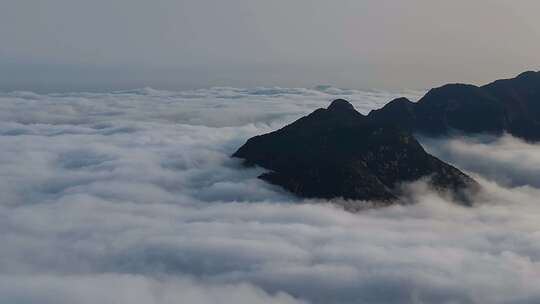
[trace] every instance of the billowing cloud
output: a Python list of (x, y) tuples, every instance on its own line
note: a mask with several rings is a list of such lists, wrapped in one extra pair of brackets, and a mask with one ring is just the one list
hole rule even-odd
[(282, 293), (269, 295), (263, 291), (248, 284), (226, 284), (218, 285), (197, 283), (187, 278), (167, 278), (153, 279), (138, 275), (114, 274), (101, 274), (99, 275), (70, 275), (0, 276), (0, 291), (2, 298), (12, 303), (40, 303), (49, 304), (94, 303), (168, 304), (179, 303), (198, 303), (202, 304), (225, 303), (284, 304), (301, 304), (302, 302)]
[[(479, 139), (423, 140), (429, 150), (477, 176), (484, 189), (476, 198), (476, 208), (461, 207), (433, 193), (421, 182), (405, 186), (416, 204), (350, 213), (323, 201), (301, 200), (256, 178), (262, 169), (246, 169), (228, 156), (250, 136), (273, 130), (340, 96), (349, 99), (364, 113), (394, 98), (393, 94), (320, 87), (316, 89), (259, 88), (250, 90), (226, 88), (178, 92), (157, 91), (150, 89), (102, 94), (81, 93), (40, 95), (23, 91), (0, 95), (0, 232), (0, 302), (21, 303), (235, 303), (532, 303), (540, 301), (540, 238), (538, 173), (534, 168), (540, 147), (508, 137), (490, 141)], [(410, 92), (408, 96), (414, 100), (418, 93)]]
[(501, 184), (509, 186), (523, 186), (527, 185), (536, 187), (540, 187), (540, 162), (539, 145), (528, 143), (508, 135), (499, 138), (495, 138), (488, 136), (483, 136), (450, 140), (442, 139), (423, 139), (423, 142), (429, 150), (444, 159), (458, 164), (460, 168), (475, 172), (496, 181)]

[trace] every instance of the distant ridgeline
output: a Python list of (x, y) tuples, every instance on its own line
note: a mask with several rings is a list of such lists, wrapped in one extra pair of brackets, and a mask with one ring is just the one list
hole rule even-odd
[(427, 153), (412, 134), (417, 132), (432, 136), (444, 136), (458, 133), (473, 134), (483, 133), (500, 135), (506, 132), (529, 141), (540, 141), (540, 72), (526, 72), (513, 79), (501, 80), (482, 87), (460, 84), (447, 85), (430, 91), (418, 102), (414, 103), (404, 98), (394, 100), (381, 109), (372, 111), (366, 117), (357, 111), (347, 100), (337, 99), (326, 109), (319, 109), (310, 114), (279, 130), (251, 138), (232, 156), (243, 159), (246, 165), (257, 165), (270, 171), (260, 176), (263, 180), (282, 187), (301, 197), (330, 199), (339, 198), (357, 201), (353, 204), (363, 204), (358, 201), (375, 201), (385, 205), (401, 201), (400, 184), (425, 178), (434, 189), (452, 195), (455, 200), (467, 205), (471, 203), (469, 195), (479, 189), (479, 185), (471, 178), (456, 168)]
[(526, 72), (513, 79), (499, 80), (481, 87), (462, 84), (450, 84), (431, 90), (415, 104), (404, 97), (392, 101), (379, 110), (370, 111), (368, 117), (371, 121), (394, 124), (401, 128), (431, 136), (451, 135), (455, 133), (475, 134), (482, 133), (500, 135), (505, 132), (528, 141), (540, 141), (540, 72)]

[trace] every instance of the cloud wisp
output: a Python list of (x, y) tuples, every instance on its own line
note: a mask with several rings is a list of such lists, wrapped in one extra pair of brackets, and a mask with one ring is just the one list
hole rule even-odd
[(316, 89), (259, 88), (253, 89), (220, 88), (179, 92), (156, 91), (149, 89), (102, 94), (79, 93), (42, 95), (26, 92), (0, 94), (0, 194), (0, 302), (25, 303), (175, 303), (525, 303), (540, 301), (537, 283), (540, 279), (539, 173), (534, 169), (540, 148), (509, 137), (490, 141), (478, 139), (422, 140), (430, 151), (477, 176), (484, 189), (476, 198), (476, 208), (460, 207), (435, 194), (420, 182), (406, 186), (416, 205), (369, 210), (353, 215), (322, 201), (302, 200), (257, 179), (261, 169), (246, 169), (228, 156), (250, 136), (273, 130), (339, 97), (348, 98), (364, 114), (393, 98), (395, 94), (320, 87)]

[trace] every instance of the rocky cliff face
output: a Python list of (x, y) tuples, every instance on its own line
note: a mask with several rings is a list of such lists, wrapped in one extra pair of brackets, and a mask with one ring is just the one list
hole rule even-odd
[[(445, 163), (426, 152), (410, 132), (390, 125), (375, 123), (355, 110), (351, 104), (344, 100), (336, 100), (326, 109), (320, 109), (275, 132), (251, 138), (232, 156), (244, 159), (247, 164), (258, 165), (271, 171), (259, 177), (269, 182), (283, 187), (301, 197), (314, 198), (335, 198), (340, 197), (353, 200), (365, 200), (389, 203), (397, 201), (399, 194), (397, 186), (403, 182), (410, 182), (423, 178), (428, 178), (436, 189), (450, 192), (467, 204), (465, 192), (478, 186), (475, 181), (457, 169)], [(406, 104), (403, 108), (407, 109), (411, 106)], [(400, 108), (396, 112), (403, 113)]]
[(371, 121), (382, 123), (393, 124), (411, 131), (433, 136), (448, 135), (455, 133), (477, 134), (482, 133), (500, 135), (506, 132), (520, 138), (530, 141), (540, 141), (540, 72), (526, 72), (513, 79), (499, 80), (487, 85), (480, 87), (462, 84), (452, 84), (431, 90), (421, 99), (416, 104), (404, 98), (394, 100), (381, 109), (372, 111), (368, 116)]

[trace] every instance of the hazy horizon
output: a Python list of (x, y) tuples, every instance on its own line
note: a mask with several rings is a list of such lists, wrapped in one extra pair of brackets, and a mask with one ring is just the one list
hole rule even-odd
[(216, 86), (253, 87), (259, 86), (310, 87), (323, 84), (349, 88), (398, 90), (405, 89), (425, 89), (451, 82), (482, 84), (501, 78), (508, 78), (528, 70), (540, 70), (540, 21), (535, 17), (540, 8), (539, 1), (525, 0), (518, 3), (502, 0), (436, 2), (424, 0), (394, 1), (286, 1), (282, 0), (269, 2), (241, 0), (222, 2), (194, 0), (149, 2), (120, 0), (112, 1), (85, 1), (48, 0), (44, 1), (1, 1), (0, 10), (0, 91), (25, 90), (48, 92), (71, 91), (108, 91), (150, 86), (154, 88), (176, 90)]
[[(112, 69), (109, 74), (109, 78), (103, 78), (99, 81), (91, 82), (73, 83), (59, 79), (55, 79), (63, 81), (51, 84), (49, 79), (43, 82), (36, 82), (32, 84), (16, 84), (0, 85), (0, 92), (6, 93), (20, 91), (25, 91), (44, 94), (84, 92), (93, 93), (100, 93), (125, 91), (148, 88), (159, 90), (180, 92), (183, 91), (207, 89), (219, 87), (227, 87), (243, 89), (266, 88), (296, 88), (317, 89), (317, 87), (327, 87), (345, 89), (352, 89), (366, 91), (375, 91), (396, 93), (405, 92), (410, 90), (417, 91), (424, 91), (452, 83), (460, 83), (471, 84), (479, 86), (485, 85), (497, 80), (513, 78), (524, 72), (531, 71), (537, 71), (531, 69), (509, 74), (504, 74), (495, 78), (482, 81), (471, 82), (463, 81), (442, 81), (434, 83), (430, 86), (418, 86), (388, 87), (381, 85), (374, 84), (370, 86), (342, 86), (329, 82), (313, 82), (302, 85), (298, 85), (275, 82), (260, 83), (247, 81), (242, 83), (235, 83), (221, 81), (211, 82), (206, 85), (191, 83), (177, 84), (174, 78), (161, 81), (150, 81), (116, 78), (114, 82), (110, 82), (117, 73), (122, 73), (123, 71)], [(159, 72), (153, 71), (159, 75), (170, 75), (173, 71), (165, 71)], [(81, 71), (71, 68), (69, 73), (80, 73)], [(100, 72), (93, 70), (93, 75), (98, 76)], [(47, 72), (39, 72), (45, 76)], [(23, 73), (21, 77), (27, 77)]]

